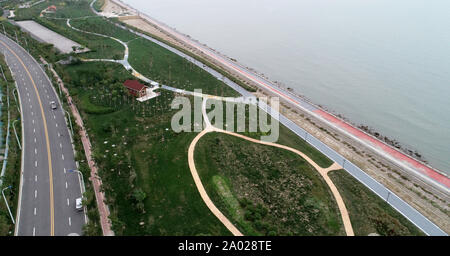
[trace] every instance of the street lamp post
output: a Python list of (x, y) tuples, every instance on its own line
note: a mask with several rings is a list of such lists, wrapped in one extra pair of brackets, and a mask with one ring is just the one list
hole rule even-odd
[(22, 149), (21, 144), (19, 140), (17, 132), (15, 127), (15, 123), (20, 120), (20, 116), (18, 119), (14, 121), (12, 125), (13, 125), (13, 127), (15, 135), (18, 145), (20, 149), (21, 151)]
[(17, 88), (14, 88), (12, 93), (14, 97), (18, 111), (19, 112), (20, 112), (19, 105), (20, 105), (17, 99), (15, 91), (16, 92), (17, 92)]
[(7, 187), (2, 190), (2, 194), (4, 199), (9, 213), (12, 221), (13, 223), (14, 225), (15, 223), (13, 216), (9, 207), (9, 205), (5, 196), (4, 191), (7, 189), (11, 189), (12, 187), (13, 186), (9, 186)]
[[(59, 91), (60, 97), (62, 97), (62, 91), (61, 84), (58, 80), (57, 82)], [(48, 68), (50, 72), (53, 68), (53, 67), (51, 63), (45, 64), (49, 67)]]
[(66, 114), (67, 113), (70, 125), (72, 136), (74, 135), (73, 128), (72, 124), (71, 117), (68, 111), (65, 110)]
[(74, 173), (74, 172), (78, 173), (81, 178), (82, 182), (82, 194), (84, 194), (86, 192), (85, 187), (83, 174), (78, 170), (69, 170), (69, 172)]
[(60, 97), (62, 97), (62, 92), (61, 83), (58, 81), (57, 83), (58, 85)]
[(0, 65), (1, 72), (3, 77), (5, 81), (6, 83), (7, 81), (7, 80), (4, 73), (2, 66)]

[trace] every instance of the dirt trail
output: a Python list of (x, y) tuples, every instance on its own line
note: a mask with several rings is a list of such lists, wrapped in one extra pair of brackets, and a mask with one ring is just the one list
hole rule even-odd
[(206, 128), (194, 138), (189, 147), (188, 152), (188, 157), (189, 167), (195, 183), (202, 198), (211, 211), (224, 225), (232, 233), (236, 236), (242, 236), (242, 234), (220, 211), (214, 204), (209, 197), (202, 183), (195, 166), (194, 154), (197, 143), (205, 134), (212, 132), (217, 132), (227, 134), (233, 136), (255, 143), (284, 149), (292, 152), (298, 155), (304, 159), (318, 171), (329, 187), (337, 203), (342, 219), (347, 236), (354, 236), (354, 232), (351, 223), (349, 215), (344, 202), (338, 190), (328, 175), (328, 172), (343, 169), (340, 165), (336, 163), (327, 168), (322, 168), (305, 154), (293, 148), (275, 143), (266, 142), (255, 139), (239, 134), (216, 128), (212, 126), (206, 114), (206, 98), (204, 98), (202, 106), (203, 117), (204, 117)]
[(202, 183), (195, 166), (194, 157), (194, 153), (197, 142), (206, 134), (212, 131), (209, 127), (197, 135), (192, 142), (189, 147), (188, 151), (188, 155), (189, 167), (194, 180), (196, 186), (203, 200), (207, 206), (211, 211), (223, 224), (234, 236), (243, 236), (243, 234), (228, 220), (214, 204), (208, 195)]

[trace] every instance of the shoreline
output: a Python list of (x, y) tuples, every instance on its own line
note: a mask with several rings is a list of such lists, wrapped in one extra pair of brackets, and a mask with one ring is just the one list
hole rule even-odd
[[(111, 2), (132, 13), (136, 14), (137, 17), (175, 37), (187, 43), (202, 52), (209, 52), (226, 61), (232, 62), (231, 68), (235, 68), (242, 69), (244, 73), (253, 77), (256, 83), (276, 85), (275, 93), (295, 98), (300, 98), (315, 109), (314, 111), (326, 122), (330, 122), (337, 126), (341, 129), (345, 129), (352, 134), (364, 138), (363, 140), (371, 143), (385, 153), (392, 155), (400, 161), (408, 163), (410, 167), (447, 187), (447, 190), (450, 186), (449, 174), (448, 174), (413, 156), (403, 151), (408, 149), (402, 147), (399, 149), (378, 138), (374, 135), (361, 129), (356, 125), (347, 119), (341, 117), (343, 115), (332, 113), (334, 112), (315, 104), (302, 95), (298, 95), (284, 88), (277, 82), (272, 82), (264, 75), (250, 68), (246, 67), (235, 60), (224, 55), (215, 50), (183, 33), (178, 31), (162, 22), (158, 21), (146, 14), (142, 13), (125, 3), (119, 0), (108, 0)], [(386, 137), (390, 140), (395, 142), (397, 140)], [(238, 67), (232, 67), (233, 65)]]

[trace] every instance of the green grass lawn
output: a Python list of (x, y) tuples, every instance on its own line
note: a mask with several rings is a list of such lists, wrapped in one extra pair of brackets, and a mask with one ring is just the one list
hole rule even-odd
[[(262, 138), (262, 136), (269, 136), (274, 130), (267, 132), (261, 131), (260, 122), (259, 123), (261, 109), (256, 109), (257, 113), (255, 115), (250, 115), (250, 109), (249, 105), (243, 105), (243, 103), (239, 103), (234, 105), (234, 118), (232, 118), (234, 123), (234, 131), (237, 131), (241, 134), (258, 140)], [(326, 168), (332, 165), (333, 161), (331, 160), (286, 127), (280, 123), (278, 123), (278, 137), (276, 143), (291, 147), (304, 153), (320, 166)], [(245, 132), (238, 131), (239, 116), (238, 109), (245, 109)], [(229, 119), (227, 112), (223, 116), (223, 125), (217, 125), (213, 119), (212, 121), (212, 125), (220, 129), (228, 129), (225, 125)], [(250, 122), (252, 122), (256, 125), (257, 131), (249, 132)], [(209, 99), (207, 104), (213, 104), (215, 108), (219, 101), (211, 99)], [(223, 111), (227, 108), (227, 103), (221, 102)], [(267, 121), (267, 125), (270, 125), (273, 120), (270, 117)], [(273, 127), (273, 129), (277, 126)]]
[(57, 11), (53, 14), (46, 14), (50, 17), (65, 18), (73, 18), (89, 16), (95, 15), (92, 11), (90, 7), (91, 0), (66, 1), (60, 1), (62, 0), (58, 1), (53, 1), (55, 6), (57, 7)]
[(17, 21), (22, 20), (29, 20), (34, 18), (35, 17), (39, 16), (40, 12), (52, 4), (59, 2), (61, 1), (51, 1), (49, 2), (45, 1), (45, 2), (32, 6), (34, 7), (29, 8), (25, 8), (17, 9), (17, 11), (15, 13), (16, 17), (13, 19)]
[(113, 37), (118, 39), (124, 42), (128, 42), (138, 37), (137, 36), (123, 29), (119, 28), (110, 22), (101, 17), (93, 17), (89, 18), (73, 20), (72, 19), (71, 23), (74, 27), (82, 30), (101, 34)]
[(279, 139), (277, 143), (294, 148), (306, 154), (307, 155), (322, 168), (326, 168), (332, 165), (333, 161), (331, 160), (301, 138), (286, 127), (280, 124), (280, 130)]
[(343, 170), (329, 172), (329, 175), (335, 184), (342, 196), (348, 210), (354, 231), (356, 235), (365, 236), (372, 233), (376, 233), (385, 236), (411, 236), (424, 235), (420, 230), (393, 208), (345, 171)]
[(91, 0), (68, 1), (60, 0), (48, 0), (44, 2), (36, 5), (35, 5), (30, 8), (17, 9), (16, 16), (15, 20), (29, 20), (34, 18), (38, 16), (43, 10), (52, 5), (54, 5), (57, 7), (57, 11), (53, 14), (45, 14), (50, 17), (64, 18), (73, 17), (71, 18), (89, 16), (95, 15), (90, 8), (89, 3), (90, 5)]
[(281, 149), (253, 143), (228, 135), (217, 133), (206, 134), (198, 143), (195, 154), (196, 165), (208, 194), (227, 217), (231, 219), (245, 235), (345, 235), (337, 206), (330, 191), (318, 172), (303, 159), (294, 153)]
[(239, 96), (239, 94), (226, 85), (198, 67), (179, 56), (147, 40), (140, 38), (129, 43), (130, 52), (129, 63), (138, 71), (152, 79), (177, 88), (193, 91), (195, 89), (202, 89), (203, 93), (215, 95), (230, 96)]
[[(117, 235), (228, 235), (228, 232), (203, 203), (193, 182), (187, 163), (186, 151), (189, 144), (195, 134), (174, 134), (171, 130), (165, 132), (165, 128), (170, 127), (170, 112), (145, 119), (136, 117), (134, 111), (127, 108), (116, 112), (104, 115), (85, 115), (90, 131), (94, 138), (96, 160), (100, 168), (100, 174), (104, 182), (109, 204), (114, 217), (113, 226)], [(135, 193), (145, 193), (143, 199), (139, 200)]]

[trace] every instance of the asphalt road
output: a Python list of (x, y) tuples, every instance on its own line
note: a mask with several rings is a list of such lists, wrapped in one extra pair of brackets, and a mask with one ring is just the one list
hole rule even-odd
[[(11, 69), (17, 84), (17, 91), (21, 105), (22, 139), (22, 170), (18, 209), (17, 209), (15, 234), (19, 236), (64, 236), (75, 233), (81, 235), (82, 227), (85, 222), (85, 214), (75, 210), (75, 199), (81, 196), (81, 181), (77, 173), (68, 171), (76, 168), (72, 144), (64, 113), (58, 98), (46, 74), (36, 61), (26, 51), (13, 41), (0, 33), (0, 50), (6, 57), (7, 64)], [(51, 100), (57, 102), (58, 109), (52, 110), (50, 104)]]

